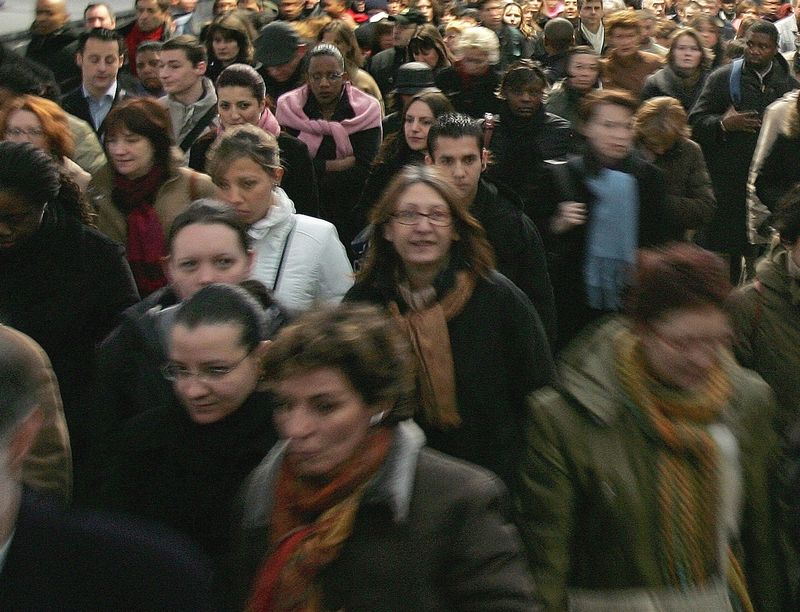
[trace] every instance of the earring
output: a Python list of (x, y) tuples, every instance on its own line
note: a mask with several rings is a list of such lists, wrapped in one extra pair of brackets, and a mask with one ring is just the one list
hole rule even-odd
[(381, 423), (385, 416), (387, 411), (382, 411), (371, 416), (369, 422), (369, 426), (372, 427), (377, 425)]

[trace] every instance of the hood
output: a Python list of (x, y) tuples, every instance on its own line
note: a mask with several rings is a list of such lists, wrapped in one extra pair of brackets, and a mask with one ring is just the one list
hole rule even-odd
[(790, 276), (788, 268), (789, 253), (782, 244), (776, 243), (770, 251), (758, 264), (756, 270), (756, 276), (764, 288), (775, 293), (783, 300), (790, 302), (796, 306), (800, 306), (800, 279), (795, 279)]
[(288, 196), (283, 189), (275, 186), (273, 194), (273, 203), (265, 217), (250, 226), (248, 233), (253, 240), (259, 240), (263, 238), (268, 234), (270, 230), (286, 221), (291, 215), (295, 213), (295, 208), (293, 202)]

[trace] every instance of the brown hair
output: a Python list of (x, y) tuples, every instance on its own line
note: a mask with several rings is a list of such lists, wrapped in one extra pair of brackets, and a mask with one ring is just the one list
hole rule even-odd
[(268, 350), (263, 363), (265, 382), (269, 386), (293, 376), (324, 368), (339, 370), (368, 407), (376, 407), (383, 403), (392, 404), (392, 411), (381, 423), (392, 424), (411, 416), (411, 405), (400, 400), (411, 395), (414, 389), (413, 359), (407, 340), (394, 321), (376, 306), (345, 303), (335, 307), (327, 307), (307, 312), (281, 331)]
[(666, 96), (660, 96), (649, 99), (642, 103), (634, 118), (634, 128), (637, 139), (646, 146), (648, 142), (666, 151), (670, 149), (681, 139), (690, 137), (691, 131), (687, 123), (687, 115), (679, 101), (674, 98)]
[(110, 138), (124, 129), (144, 137), (150, 142), (154, 150), (154, 162), (164, 167), (170, 167), (171, 149), (174, 145), (173, 131), (169, 114), (166, 108), (153, 99), (143, 97), (126, 100), (112, 108), (105, 120), (105, 136), (106, 148)]
[(606, 16), (603, 21), (606, 35), (610, 35), (615, 28), (634, 29), (639, 33), (641, 30), (641, 23), (635, 12), (627, 10), (623, 10), (619, 11), (616, 11), (610, 15)]
[(207, 57), (216, 59), (213, 49), (214, 36), (218, 34), (224, 38), (233, 40), (237, 43), (239, 50), (234, 62), (249, 64), (253, 61), (254, 50), (253, 41), (255, 37), (255, 32), (247, 19), (236, 11), (231, 11), (215, 19), (208, 27), (206, 35), (206, 45)]
[(23, 95), (11, 99), (0, 108), (0, 134), (5, 134), (9, 118), (14, 111), (22, 110), (30, 112), (36, 116), (40, 123), (47, 145), (47, 152), (59, 159), (63, 157), (71, 157), (74, 152), (74, 142), (66, 113), (55, 103), (46, 99), (31, 95)]
[(638, 110), (639, 102), (630, 92), (618, 89), (604, 89), (602, 90), (594, 90), (584, 96), (579, 107), (579, 118), (582, 123), (588, 123), (592, 118), (599, 106), (607, 104), (619, 106), (626, 108), (633, 114)]
[(281, 167), (279, 146), (275, 136), (253, 125), (241, 125), (225, 130), (222, 134), (212, 145), (207, 154), (206, 169), (214, 182), (218, 183), (222, 180), (222, 176), (233, 162), (239, 159), (244, 158), (251, 160), (263, 169), (270, 176), (274, 177), (276, 169)]
[(342, 20), (333, 20), (325, 25), (319, 32), (316, 40), (322, 43), (325, 33), (333, 33), (337, 41), (336, 43), (337, 49), (342, 42), (346, 45), (347, 49), (340, 49), (345, 60), (345, 66), (351, 81), (355, 79), (358, 69), (362, 67), (364, 63), (364, 58), (357, 40), (354, 33), (353, 29)]
[(711, 65), (712, 60), (709, 52), (706, 48), (698, 31), (693, 28), (681, 28), (674, 31), (670, 38), (670, 44), (666, 59), (668, 65), (673, 66), (674, 53), (680, 38), (684, 36), (689, 36), (696, 42), (702, 54), (700, 63), (698, 68), (701, 70), (707, 70)]
[(454, 228), (460, 238), (452, 244), (451, 250), (454, 260), (459, 261), (478, 275), (485, 275), (495, 266), (493, 251), (485, 236), (485, 232), (477, 220), (469, 213), (466, 203), (459, 197), (451, 184), (439, 170), (433, 166), (411, 165), (403, 169), (393, 178), (372, 210), (369, 218), (374, 228), (367, 254), (367, 261), (356, 277), (358, 281), (370, 285), (386, 287), (392, 287), (401, 268), (402, 263), (392, 243), (384, 237), (384, 227), (391, 222), (398, 199), (410, 187), (417, 184), (423, 184), (434, 190), (447, 203), (453, 218)]
[(722, 307), (731, 291), (725, 264), (720, 257), (697, 246), (687, 243), (677, 243), (657, 249), (640, 249), (637, 266), (632, 285), (625, 298), (625, 311), (635, 322), (650, 323), (672, 310), (710, 306)]
[(435, 49), (438, 57), (437, 65), (434, 70), (452, 65), (454, 58), (445, 44), (443, 39), (436, 26), (430, 23), (426, 23), (417, 27), (415, 32), (408, 45), (408, 54), (412, 59), (414, 53), (424, 50)]

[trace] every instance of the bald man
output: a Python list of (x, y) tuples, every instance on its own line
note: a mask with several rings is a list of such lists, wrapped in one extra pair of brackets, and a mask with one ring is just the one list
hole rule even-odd
[(68, 25), (69, 15), (66, 8), (65, 0), (37, 0), (35, 7), (35, 18), (31, 28), (31, 38), (26, 53), (26, 57), (50, 69), (54, 74), (63, 93), (75, 88), (80, 82), (80, 72), (75, 62), (74, 55), (77, 41), (80, 31), (72, 28)]

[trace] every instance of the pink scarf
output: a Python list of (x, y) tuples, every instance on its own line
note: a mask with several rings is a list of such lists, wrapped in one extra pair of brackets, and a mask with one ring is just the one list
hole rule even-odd
[[(256, 126), (269, 133), (277, 138), (280, 134), (280, 126), (276, 118), (268, 108), (265, 108)], [(221, 123), (217, 127), (217, 136), (222, 135), (224, 128)]]
[(305, 85), (281, 95), (277, 102), (276, 116), (278, 123), (282, 126), (300, 131), (298, 138), (308, 146), (311, 157), (315, 157), (324, 136), (332, 136), (336, 145), (336, 159), (340, 159), (353, 155), (353, 149), (348, 135), (376, 127), (381, 130), (381, 117), (380, 106), (375, 98), (353, 87), (348, 81), (344, 86), (344, 91), (355, 114), (355, 117), (336, 122), (319, 119), (309, 119), (303, 110), (309, 95), (309, 86)]

